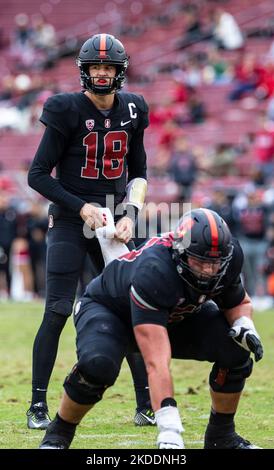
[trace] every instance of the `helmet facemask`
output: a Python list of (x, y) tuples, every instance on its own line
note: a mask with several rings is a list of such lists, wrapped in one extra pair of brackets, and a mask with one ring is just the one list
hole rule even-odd
[[(226, 273), (230, 261), (232, 257), (234, 247), (231, 245), (228, 255), (224, 257), (220, 256), (215, 257), (199, 256), (187, 249), (184, 250), (177, 261), (177, 269), (180, 275), (191, 287), (197, 291), (205, 294), (214, 292), (218, 288), (223, 277)], [(192, 268), (189, 264), (191, 260), (197, 261), (200, 263), (206, 263), (212, 265), (212, 274), (204, 272), (202, 269), (195, 269), (194, 265)]]
[(104, 77), (109, 83), (108, 85), (99, 85), (94, 83), (98, 77), (91, 77), (89, 73), (89, 67), (94, 63), (84, 64), (82, 66), (78, 58), (77, 64), (80, 70), (80, 79), (82, 87), (87, 90), (95, 94), (100, 95), (105, 95), (114, 93), (123, 87), (125, 80), (125, 70), (126, 70), (123, 66), (119, 65), (102, 62), (103, 64), (112, 65), (116, 66), (116, 74), (114, 78)]

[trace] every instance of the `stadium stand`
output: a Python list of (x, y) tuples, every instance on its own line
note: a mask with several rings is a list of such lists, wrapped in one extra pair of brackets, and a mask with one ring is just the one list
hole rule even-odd
[[(254, 141), (262, 125), (259, 116), (267, 116), (269, 104), (274, 97), (274, 84), (273, 77), (274, 59), (269, 52), (274, 40), (274, 17), (272, 0), (191, 0), (184, 2), (177, 0), (137, 0), (111, 0), (103, 4), (100, 0), (74, 2), (70, 0), (51, 0), (47, 1), (27, 0), (19, 7), (17, 0), (2, 0), (1, 5), (2, 28), (0, 39), (1, 51), (0, 116), (0, 179), (7, 178), (16, 180), (19, 196), (27, 200), (36, 196), (29, 192), (24, 177), (27, 164), (34, 156), (42, 131), (38, 118), (44, 101), (51, 93), (79, 90), (79, 74), (74, 62), (80, 43), (89, 36), (99, 31), (107, 31), (116, 35), (125, 43), (130, 56), (129, 81), (131, 91), (143, 94), (151, 106), (151, 126), (147, 129), (146, 138), (150, 179), (148, 199), (159, 203), (162, 197), (168, 203), (179, 201), (181, 193), (169, 170), (173, 141), (177, 135), (187, 135), (189, 143), (195, 155), (198, 171), (192, 190), (192, 204), (197, 205), (210, 204), (211, 195), (215, 188), (222, 188), (232, 200), (239, 191), (245, 191), (247, 187), (260, 185), (266, 192), (274, 183), (274, 153), (266, 164), (255, 159)], [(28, 27), (32, 27), (35, 15), (42, 15), (45, 22), (53, 27), (56, 37), (56, 45), (49, 51), (33, 50), (33, 59), (27, 66), (18, 62), (14, 55), (15, 18), (22, 13), (27, 15)], [(244, 37), (244, 46), (238, 50), (218, 49), (213, 36), (213, 11), (220, 7), (234, 16)], [(186, 20), (186, 8), (194, 10), (202, 35), (197, 39), (185, 41), (188, 26)], [(232, 167), (217, 176), (210, 170), (210, 162), (215, 162), (221, 145), (227, 150), (221, 155), (233, 160)], [(241, 85), (252, 84), (236, 100), (230, 100), (231, 93), (239, 83), (239, 75)], [(247, 69), (248, 55), (254, 55), (254, 66)], [(271, 136), (273, 131), (267, 130), (267, 136)], [(181, 95), (176, 89), (181, 86)], [(271, 213), (271, 203), (267, 208)]]

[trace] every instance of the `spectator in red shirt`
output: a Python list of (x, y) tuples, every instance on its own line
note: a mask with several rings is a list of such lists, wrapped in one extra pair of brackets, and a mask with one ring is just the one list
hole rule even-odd
[(237, 62), (234, 68), (235, 88), (230, 92), (229, 97), (230, 100), (233, 101), (241, 99), (247, 92), (253, 91), (260, 85), (263, 75), (265, 72), (263, 68), (256, 63), (256, 59), (255, 55), (251, 53), (248, 53), (243, 55), (238, 63)]

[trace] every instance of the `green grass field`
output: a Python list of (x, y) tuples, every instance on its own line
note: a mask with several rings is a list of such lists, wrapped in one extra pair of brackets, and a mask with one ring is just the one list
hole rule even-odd
[[(29, 405), (31, 389), (31, 359), (33, 339), (41, 319), (43, 305), (39, 303), (0, 303), (0, 319), (1, 323), (0, 338), (1, 365), (0, 380), (0, 449), (36, 449), (44, 433), (43, 431), (31, 431), (27, 429), (25, 413)], [(87, 449), (147, 449), (155, 447), (156, 431), (154, 427), (136, 428), (132, 422), (135, 406), (134, 393), (128, 366), (124, 363), (121, 373), (115, 385), (107, 391), (103, 400), (92, 410), (79, 427), (72, 448)], [(261, 335), (265, 350), (264, 360), (255, 365), (252, 377), (247, 381), (236, 420), (238, 432), (263, 448), (274, 448), (274, 434), (273, 430), (274, 410), (274, 311), (259, 312), (255, 317), (256, 326)], [(188, 361), (173, 361), (172, 367), (176, 393), (176, 397), (185, 428), (184, 440), (187, 448), (202, 448), (204, 431), (209, 414), (210, 404), (208, 392), (207, 380), (210, 364)], [(74, 327), (70, 318), (62, 335), (57, 359), (48, 394), (51, 416), (55, 415), (62, 392), (62, 381), (75, 361), (75, 339)]]

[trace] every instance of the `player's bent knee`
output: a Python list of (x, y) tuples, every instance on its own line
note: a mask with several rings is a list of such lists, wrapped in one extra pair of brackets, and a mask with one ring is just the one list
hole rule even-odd
[(87, 381), (79, 371), (76, 365), (72, 370), (70, 374), (67, 376), (63, 385), (66, 392), (70, 399), (79, 404), (88, 405), (94, 404), (101, 400), (104, 392), (107, 387), (105, 387), (100, 384), (93, 384)]
[(110, 356), (99, 354), (92, 354), (88, 353), (81, 356), (78, 363), (78, 367), (81, 372), (88, 381), (103, 384), (109, 386), (113, 385), (115, 381), (118, 376), (120, 368)]
[(213, 391), (221, 393), (237, 393), (242, 391), (244, 387), (245, 383), (245, 379), (251, 375), (253, 367), (253, 361), (250, 357), (244, 364), (237, 367), (230, 368), (223, 368), (215, 363), (210, 374), (209, 381), (211, 387)]
[(65, 380), (64, 385), (66, 392), (71, 399), (77, 403), (82, 404), (94, 404), (101, 400), (104, 392), (109, 387), (113, 385), (119, 373), (119, 369), (111, 359), (101, 356), (97, 356), (77, 364)]

